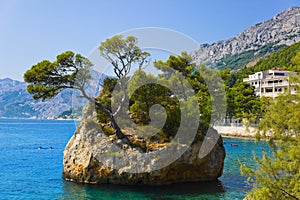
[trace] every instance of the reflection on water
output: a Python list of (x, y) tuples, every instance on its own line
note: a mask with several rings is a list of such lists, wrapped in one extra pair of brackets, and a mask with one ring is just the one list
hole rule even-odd
[(183, 197), (193, 197), (207, 195), (212, 195), (221, 194), (225, 192), (221, 181), (200, 182), (192, 183), (182, 183), (174, 184), (163, 186), (135, 186), (107, 185), (96, 185), (78, 184), (65, 181), (63, 186), (64, 194), (60, 199), (120, 199), (171, 199)]

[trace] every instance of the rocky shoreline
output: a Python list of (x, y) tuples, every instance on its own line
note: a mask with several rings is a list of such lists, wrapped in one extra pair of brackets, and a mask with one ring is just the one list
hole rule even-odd
[(224, 136), (225, 137), (232, 137), (249, 138), (255, 138), (257, 134), (259, 131), (258, 129), (254, 127), (240, 126), (214, 126), (214, 129), (216, 129), (220, 135)]

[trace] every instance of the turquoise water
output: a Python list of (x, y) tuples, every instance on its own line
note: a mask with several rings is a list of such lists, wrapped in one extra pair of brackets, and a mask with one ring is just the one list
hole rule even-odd
[[(253, 151), (261, 155), (261, 149), (269, 150), (264, 142), (254, 142), (253, 140), (230, 138), (224, 139), (227, 156), (225, 160), (224, 174), (217, 182), (176, 184), (162, 187), (128, 186), (103, 185), (97, 186), (70, 183), (63, 180), (61, 175), (62, 167), (63, 149), (75, 130), (75, 124), (73, 121), (33, 120), (8, 120), (0, 119), (0, 199), (88, 199), (231, 199), (243, 199), (246, 192), (250, 189), (245, 182), (246, 178), (239, 175), (238, 157), (242, 162), (252, 163)], [(232, 142), (239, 145), (231, 147)], [(39, 150), (40, 145), (43, 149)], [(48, 149), (53, 146), (52, 150)]]

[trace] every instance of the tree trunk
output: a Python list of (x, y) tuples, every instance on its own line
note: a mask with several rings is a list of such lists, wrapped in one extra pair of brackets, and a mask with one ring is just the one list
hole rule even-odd
[(83, 95), (83, 97), (90, 101), (89, 102), (94, 104), (95, 106), (96, 107), (106, 114), (109, 118), (112, 124), (112, 126), (115, 131), (115, 133), (118, 139), (124, 139), (126, 143), (127, 144), (132, 147), (133, 147), (133, 145), (127, 136), (123, 134), (120, 128), (116, 122), (114, 118), (114, 117), (113, 113), (102, 105), (96, 98), (92, 98), (88, 96), (83, 88), (78, 89), (80, 90)]
[(133, 144), (132, 143), (127, 136), (123, 134), (120, 128), (116, 122), (113, 116), (111, 115), (110, 114), (110, 119), (114, 130), (115, 130), (116, 135), (118, 139), (124, 139), (126, 143), (127, 144), (131, 147), (133, 147)]
[(112, 126), (115, 131), (115, 133), (118, 139), (124, 139), (126, 143), (127, 144), (132, 147), (133, 147), (133, 145), (127, 136), (123, 134), (120, 128), (114, 118), (113, 114), (107, 109), (99, 102), (96, 99), (95, 102), (94, 102), (96, 106), (97, 107), (106, 114), (109, 118), (112, 124)]
[(125, 136), (122, 132), (120, 128), (116, 122), (113, 116), (112, 115), (111, 113), (109, 117), (112, 124), (112, 126), (116, 133), (117, 138), (119, 139), (123, 139)]

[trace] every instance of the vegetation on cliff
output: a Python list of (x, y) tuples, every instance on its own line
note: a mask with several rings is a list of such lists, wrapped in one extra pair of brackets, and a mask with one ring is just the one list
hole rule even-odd
[[(211, 123), (219, 117), (218, 114), (222, 113), (222, 108), (225, 113), (225, 103), (219, 105), (218, 112), (214, 112), (214, 108), (212, 105), (212, 98), (208, 86), (208, 82), (212, 82), (219, 84), (217, 80), (218, 72), (211, 70), (204, 66), (199, 66), (198, 68), (191, 63), (191, 58), (187, 53), (183, 52), (180, 56), (175, 56), (171, 55), (167, 61), (156, 61), (154, 64), (155, 67), (164, 72), (156, 77), (151, 74), (147, 74), (141, 70), (136, 71), (127, 86), (129, 98), (129, 117), (135, 122), (134, 125), (119, 120), (132, 135), (131, 139), (133, 143), (145, 150), (149, 150), (153, 149), (153, 143), (159, 143), (164, 144), (169, 142), (173, 139), (177, 132), (181, 122), (181, 115), (180, 102), (191, 97), (186, 96), (189, 91), (185, 91), (185, 84), (190, 84), (195, 95), (195, 99), (198, 103), (198, 107), (200, 111), (197, 140), (203, 139), (204, 135)], [(107, 78), (104, 82), (103, 88), (98, 98), (104, 104), (109, 107), (112, 103), (112, 93), (116, 92), (117, 78)], [(98, 115), (99, 123), (107, 136), (112, 134), (108, 118), (98, 109)], [(166, 112), (166, 116), (158, 112), (151, 113), (151, 107), (160, 104)], [(154, 118), (166, 121), (161, 129), (157, 129), (158, 125), (153, 124), (151, 117), (154, 113)], [(188, 103), (185, 105), (191, 115), (196, 110), (192, 103)], [(217, 95), (213, 95), (215, 99), (219, 98), (224, 101), (225, 93), (220, 89)], [(181, 82), (176, 73), (182, 74), (187, 82)], [(155, 133), (149, 137), (143, 137), (144, 134)], [(165, 85), (156, 84), (157, 81)], [(176, 89), (178, 94), (173, 94)], [(147, 82), (150, 84), (141, 84)], [(221, 85), (217, 86), (221, 88)]]
[(222, 58), (219, 62), (215, 64), (217, 68), (221, 70), (225, 69), (236, 70), (241, 69), (241, 67), (245, 66), (249, 63), (256, 60), (267, 56), (268, 55), (273, 53), (283, 48), (286, 45), (275, 45), (271, 43), (268, 44), (264, 46), (263, 46), (256, 50), (250, 50), (240, 53), (232, 55), (228, 55)]
[(231, 87), (239, 80), (241, 81), (242, 79), (247, 77), (247, 76), (256, 72), (262, 71), (275, 68), (279, 68), (283, 69), (297, 72), (300, 70), (299, 66), (300, 60), (300, 42), (296, 42), (298, 43), (292, 44), (293, 45), (283, 47), (282, 49), (272, 54), (265, 58), (261, 59), (254, 65), (250, 67), (244, 67), (241, 69), (237, 71), (232, 71), (232, 73), (229, 69), (225, 69), (220, 72), (225, 75), (223, 77), (225, 82), (229, 87)]

